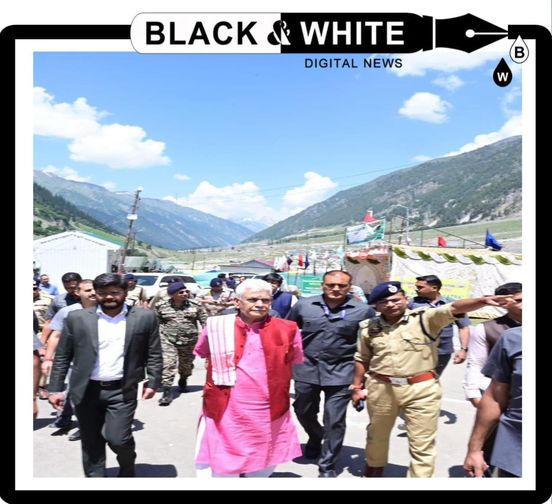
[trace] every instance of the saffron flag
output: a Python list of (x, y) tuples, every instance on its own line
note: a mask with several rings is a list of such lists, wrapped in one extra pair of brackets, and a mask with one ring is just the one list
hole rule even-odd
[(363, 219), (363, 222), (366, 223), (371, 223), (377, 220), (377, 219), (373, 217), (373, 211), (368, 209)]
[(503, 245), (499, 242), (496, 239), (488, 229), (487, 229), (486, 233), (485, 242), (485, 247), (489, 247), (493, 250), (496, 251), (500, 251), (503, 247)]
[(438, 236), (437, 239), (437, 243), (439, 247), (447, 247), (447, 244), (446, 239), (442, 236)]

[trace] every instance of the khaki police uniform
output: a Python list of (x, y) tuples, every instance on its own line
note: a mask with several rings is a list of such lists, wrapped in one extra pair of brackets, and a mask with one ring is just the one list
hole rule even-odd
[(125, 299), (125, 304), (132, 306), (140, 306), (139, 302), (143, 302), (147, 301), (147, 297), (144, 290), (142, 286), (137, 285), (131, 290), (129, 290)]
[(162, 386), (169, 387), (173, 384), (177, 368), (181, 379), (186, 379), (192, 374), (194, 357), (193, 351), (198, 338), (198, 322), (204, 327), (207, 318), (207, 314), (204, 308), (197, 302), (188, 300), (179, 306), (175, 305), (172, 299), (156, 304), (154, 310), (159, 320), (159, 328), (163, 359)]
[(221, 315), (226, 308), (233, 305), (232, 301), (235, 297), (234, 292), (225, 288), (221, 293), (213, 293), (210, 289), (198, 293), (196, 300), (202, 304), (209, 316)]
[(369, 371), (365, 374), (367, 395), (366, 402), (371, 424), (367, 426), (366, 460), (369, 467), (384, 467), (388, 461), (389, 440), (392, 428), (401, 408), (404, 412), (407, 428), (411, 461), (408, 473), (410, 477), (431, 477), (434, 472), (436, 449), (435, 445), (442, 392), (440, 385), (433, 372), (438, 362), (437, 351), (439, 331), (456, 319), (451, 313), (450, 304), (438, 308), (407, 310), (399, 321), (390, 325), (380, 315), (361, 322), (355, 360), (367, 364)]

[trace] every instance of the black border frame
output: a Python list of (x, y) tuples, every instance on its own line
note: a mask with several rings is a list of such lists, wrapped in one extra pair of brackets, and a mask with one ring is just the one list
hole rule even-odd
[[(11, 25), (0, 32), (0, 52), (4, 59), (5, 77), (1, 83), (5, 96), (13, 98), (13, 108), (6, 107), (8, 123), (13, 122), (14, 129), (8, 128), (4, 143), (8, 161), (13, 160), (13, 170), (7, 169), (14, 179), (13, 187), (15, 188), (15, 129), (16, 117), (15, 98), (17, 90), (15, 85), (16, 41), (27, 39), (70, 39), (113, 40), (130, 39), (130, 25)], [(537, 342), (536, 367), (539, 371), (536, 383), (536, 436), (538, 443), (535, 447), (536, 457), (536, 490), (516, 490), (495, 491), (471, 490), (463, 491), (460, 498), (481, 498), (485, 500), (494, 497), (508, 500), (510, 496), (517, 501), (541, 503), (549, 499), (552, 493), (552, 482), (548, 474), (546, 458), (550, 448), (549, 425), (545, 416), (547, 398), (550, 394), (548, 377), (544, 372), (550, 360), (548, 351), (550, 347), (549, 336), (544, 333)], [(536, 39), (536, 87), (535, 91), (536, 109), (536, 127), (535, 144), (536, 166), (544, 165), (546, 170), (548, 134), (546, 124), (551, 112), (549, 86), (546, 76), (549, 69), (547, 64), (552, 56), (552, 35), (546, 28), (536, 25), (508, 25), (508, 39), (515, 39), (519, 34), (523, 39)], [(36, 498), (39, 491), (48, 499), (53, 498), (56, 502), (71, 501), (82, 496), (82, 491), (66, 490), (15, 490), (15, 464), (12, 472), (8, 468), (4, 474), (0, 496), (9, 503), (17, 499)], [(431, 490), (414, 490), (417, 499), (422, 498), (424, 503), (434, 501), (441, 504), (456, 491)], [(401, 499), (410, 495), (396, 490), (358, 490), (353, 487), (351, 493), (370, 492), (370, 498), (385, 498), (391, 492)], [(115, 491), (99, 490), (99, 497), (103, 494), (115, 495), (126, 494), (137, 496), (138, 492), (150, 495), (160, 490), (144, 491), (125, 490)], [(15, 360), (15, 339), (7, 335), (9, 343), (5, 349), (8, 356), (12, 352)], [(540, 308), (546, 309), (543, 297), (537, 298), (536, 312)], [(537, 231), (544, 221), (537, 211), (535, 224)], [(544, 258), (543, 250), (536, 248), (535, 253), (536, 260)], [(168, 497), (183, 492), (197, 491), (163, 491)], [(13, 453), (15, 461), (16, 446), (14, 437)], [(12, 278), (15, 286), (17, 280), (14, 274)], [(537, 180), (537, 197), (539, 192), (539, 185)], [(247, 491), (248, 495), (259, 491)], [(14, 196), (14, 219), (16, 197)], [(14, 404), (17, 397), (14, 389)], [(14, 380), (16, 364), (14, 359)], [(18, 258), (14, 255), (14, 264)], [(525, 337), (537, 337), (530, 334)], [(16, 427), (14, 418), (14, 433)], [(4, 395), (10, 397), (9, 392)]]

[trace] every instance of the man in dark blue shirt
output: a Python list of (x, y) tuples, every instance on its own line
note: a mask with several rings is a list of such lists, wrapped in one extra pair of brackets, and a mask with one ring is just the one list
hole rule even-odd
[[(325, 273), (322, 285), (323, 295), (301, 298), (291, 309), (287, 318), (296, 322), (301, 329), (303, 341), (304, 363), (295, 365), (293, 375), (295, 386), (295, 401), (293, 405), (298, 419), (310, 438), (305, 447), (305, 457), (314, 459), (319, 457), (319, 477), (336, 477), (335, 464), (343, 443), (346, 426), (346, 410), (351, 397), (349, 386), (352, 382), (354, 370), (354, 362), (353, 357), (356, 350), (359, 323), (375, 315), (373, 308), (348, 296), (351, 286), (351, 275), (344, 271), (335, 270)], [(319, 410), (321, 391), (325, 395), (323, 426), (319, 423), (317, 417)]]
[(498, 468), (498, 477), (522, 477), (522, 463), (521, 459), (522, 447), (522, 326), (506, 330), (493, 348), (487, 362), (482, 371), (485, 375), (492, 378), (491, 383), (485, 392), (479, 404), (475, 423), (468, 447), (468, 452), (464, 464), (464, 468), (471, 477), (482, 477), (489, 466), (483, 455), (483, 444), (498, 422), (495, 442), (490, 462), (493, 466)]

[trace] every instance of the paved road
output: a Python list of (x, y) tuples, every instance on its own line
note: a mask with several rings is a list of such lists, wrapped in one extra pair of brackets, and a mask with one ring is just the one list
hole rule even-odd
[[(190, 382), (190, 392), (179, 395), (168, 408), (158, 406), (157, 399), (139, 402), (134, 424), (137, 447), (137, 477), (195, 477), (193, 461), (196, 426), (201, 404), (201, 387), (205, 377), (202, 361), (196, 360), (196, 368)], [(465, 365), (454, 365), (450, 363), (442, 377), (444, 393), (438, 438), (438, 457), (435, 477), (464, 477), (462, 466), (467, 442), (473, 423), (475, 410), (463, 397), (462, 382)], [(80, 442), (69, 442), (67, 432), (48, 428), (55, 414), (47, 401), (41, 400), (39, 416), (34, 423), (34, 477), (62, 477), (83, 478), (80, 454)], [(365, 432), (368, 417), (366, 411), (356, 412), (351, 406), (347, 418), (348, 426), (344, 445), (338, 465), (339, 478), (358, 477), (361, 473)], [(385, 470), (387, 477), (405, 477), (409, 461), (406, 434), (395, 427), (392, 433), (389, 463)], [(278, 467), (273, 477), (314, 478), (318, 475), (316, 463), (301, 457)], [(107, 467), (109, 476), (116, 476), (118, 467), (113, 453), (108, 449)], [(307, 437), (297, 422), (301, 443), (305, 442)]]

